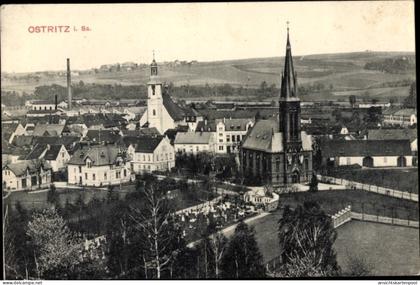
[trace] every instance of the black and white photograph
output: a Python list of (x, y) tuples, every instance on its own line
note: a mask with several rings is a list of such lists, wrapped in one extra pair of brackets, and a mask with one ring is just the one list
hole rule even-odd
[(85, 281), (108, 280), (117, 285), (132, 280), (214, 280), (271, 280), (316, 282), (320, 280), (363, 280), (369, 284), (416, 285), (420, 274), (420, 254), (415, 27), (414, 1), (295, 1), (289, 2), (221, 2), (93, 4), (5, 4), (0, 9), (1, 53), (2, 251), (2, 285), (59, 283), (63, 280)]

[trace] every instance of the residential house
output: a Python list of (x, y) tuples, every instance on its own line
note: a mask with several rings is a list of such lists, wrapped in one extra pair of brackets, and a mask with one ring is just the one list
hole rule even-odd
[(93, 146), (85, 146), (77, 149), (67, 164), (68, 172), (68, 183), (89, 186), (119, 185), (120, 184), (129, 182), (135, 180), (130, 164), (130, 160), (125, 149), (114, 145), (95, 145)]
[(215, 142), (214, 133), (210, 132), (177, 132), (174, 142), (175, 151), (177, 152), (191, 154), (196, 154), (202, 152), (210, 152), (215, 153)]
[(51, 182), (51, 166), (47, 162), (39, 161), (25, 161), (21, 162), (13, 163), (5, 165), (2, 169), (2, 181), (4, 189), (15, 191), (20, 190), (33, 190), (41, 188), (45, 188), (49, 186)]
[(175, 150), (166, 136), (145, 136), (127, 137), (123, 137), (122, 140), (127, 147), (127, 152), (132, 159), (131, 162), (132, 168), (135, 173), (140, 173), (156, 171), (168, 171), (175, 167)]
[(70, 160), (70, 156), (64, 145), (56, 144), (51, 145), (49, 144), (37, 144), (32, 150), (25, 158), (25, 160), (44, 160), (49, 163), (51, 167), (53, 172), (57, 172), (62, 170), (66, 168), (66, 163)]
[(12, 143), (15, 136), (17, 136), (25, 134), (25, 130), (21, 124), (19, 123), (2, 123), (1, 125), (2, 141), (7, 141), (8, 143)]
[(57, 124), (36, 124), (32, 134), (34, 136), (41, 136), (60, 137), (63, 133), (63, 131), (65, 127), (65, 125)]

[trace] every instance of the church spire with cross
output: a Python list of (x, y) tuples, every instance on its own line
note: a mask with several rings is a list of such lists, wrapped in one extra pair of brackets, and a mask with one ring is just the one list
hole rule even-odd
[(287, 20), (287, 35), (286, 52), (284, 66), (284, 70), (282, 75), (281, 84), (281, 90), (280, 99), (297, 98), (297, 87), (296, 74), (294, 70), (292, 55), (291, 51), (291, 47), (289, 35), (289, 23)]
[(282, 75), (279, 108), (279, 128), (283, 135), (284, 145), (287, 152), (299, 152), (301, 148), (301, 131), (300, 122), (301, 116), (300, 105), (300, 101), (297, 95), (297, 85), (296, 74), (294, 69), (289, 34), (289, 24), (287, 21), (287, 33), (286, 54), (284, 64), (284, 70)]

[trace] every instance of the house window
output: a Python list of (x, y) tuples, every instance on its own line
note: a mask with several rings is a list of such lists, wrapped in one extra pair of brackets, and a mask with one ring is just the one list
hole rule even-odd
[(89, 162), (88, 160), (87, 164), (87, 168), (91, 168), (92, 165), (90, 160)]
[(62, 154), (62, 158), (64, 158), (64, 152), (60, 153)]
[(120, 177), (120, 171), (116, 171), (116, 178), (119, 179)]
[(156, 116), (156, 110), (154, 108), (152, 111), (153, 116)]
[(168, 154), (166, 152), (165, 157), (165, 159), (168, 160)]
[(196, 146), (196, 150), (198, 153), (199, 149), (199, 146)]
[(241, 136), (239, 135), (237, 135), (237, 142), (240, 142), (241, 140)]
[(150, 161), (150, 155), (148, 155), (148, 161)]
[(82, 167), (80, 165), (79, 167), (79, 173), (83, 172), (82, 171)]
[(221, 133), (219, 133), (219, 136), (223, 136), (223, 134)]
[(236, 136), (234, 135), (232, 135), (232, 142), (236, 142), (235, 141)]
[(88, 178), (88, 174), (86, 172), (85, 174), (85, 180), (89, 179)]
[(127, 175), (127, 172), (125, 168), (124, 170), (124, 177), (128, 176)]
[(96, 175), (94, 174), (92, 174), (92, 180), (95, 181), (96, 177)]
[(226, 140), (228, 142), (230, 142), (230, 135), (227, 135)]
[(222, 143), (223, 143), (223, 139), (219, 139), (219, 142)]
[(219, 150), (222, 151), (223, 151), (224, 147), (223, 146), (219, 146)]
[(107, 180), (107, 173), (105, 171), (104, 176), (104, 180)]

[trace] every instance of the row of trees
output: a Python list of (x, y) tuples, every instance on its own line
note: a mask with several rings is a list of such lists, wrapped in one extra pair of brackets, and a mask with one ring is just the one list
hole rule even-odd
[(415, 68), (415, 57), (411, 56), (405, 56), (401, 57), (387, 58), (380, 60), (368, 62), (365, 64), (364, 69), (369, 70), (376, 70), (389, 73), (405, 73), (408, 71), (413, 71)]
[[(165, 92), (169, 92), (174, 98), (190, 98), (194, 97), (198, 98), (219, 97), (240, 96), (245, 98), (250, 97), (257, 97), (261, 99), (269, 98), (278, 96), (279, 89), (273, 84), (269, 86), (264, 80), (258, 88), (253, 88), (235, 87), (229, 84), (217, 85), (211, 85), (207, 84), (204, 86), (187, 85), (175, 86), (171, 81), (165, 88)], [(147, 99), (147, 85), (100, 84), (79, 82), (73, 83), (72, 88), (73, 96), (78, 98), (93, 99), (99, 99), (118, 100), (122, 98), (127, 99)], [(25, 100), (35, 99), (40, 100), (52, 100), (57, 94), (59, 102), (67, 99), (67, 91), (66, 86), (55, 84), (51, 85), (43, 85), (35, 87), (34, 94), (29, 94), (25, 93), (24, 96), (18, 96), (17, 92), (9, 91), (2, 91), (2, 100), (4, 104), (9, 106), (20, 105), (24, 105)], [(14, 101), (15, 97), (19, 101)]]
[[(80, 233), (69, 225), (68, 219), (64, 219), (56, 207), (57, 203), (54, 192), (49, 194), (50, 208), (31, 213), (22, 208), (18, 202), (12, 213), (6, 219), (5, 241), (7, 273), (7, 278), (76, 279), (151, 279), (230, 278), (234, 279), (253, 278), (262, 278), (268, 276), (291, 277), (335, 276), (341, 274), (333, 247), (336, 235), (330, 219), (316, 203), (307, 202), (293, 209), (286, 207), (280, 220), (278, 233), (281, 256), (280, 266), (267, 273), (255, 236), (255, 230), (242, 221), (237, 226), (233, 235), (229, 239), (211, 222), (202, 230), (201, 239), (192, 247), (186, 246), (191, 241), (184, 239), (183, 230), (173, 214), (175, 210), (172, 200), (166, 195), (173, 182), (159, 182), (151, 177), (145, 177), (138, 185), (139, 189), (129, 197), (130, 203), (116, 197), (111, 193), (106, 201), (115, 201), (109, 204), (112, 214), (101, 217), (106, 221), (105, 237), (107, 242), (103, 245), (104, 259), (96, 254), (94, 249), (85, 250)], [(311, 181), (312, 191), (316, 191), (316, 181)]]

